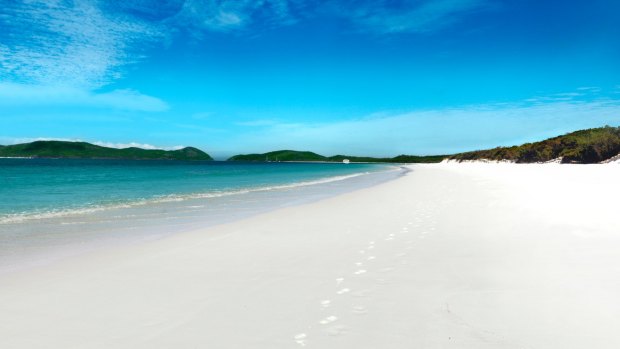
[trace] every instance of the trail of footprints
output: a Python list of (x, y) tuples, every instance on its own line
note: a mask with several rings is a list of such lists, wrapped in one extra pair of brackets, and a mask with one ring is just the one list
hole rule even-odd
[[(431, 212), (421, 212), (413, 221), (409, 221), (398, 233), (391, 233), (384, 237), (383, 240), (389, 242), (397, 240), (399, 235), (408, 235), (409, 239), (404, 242), (404, 252), (399, 253), (394, 256), (397, 261), (393, 267), (386, 267), (379, 269), (375, 269), (380, 275), (393, 271), (398, 264), (404, 265), (408, 263), (406, 260), (409, 251), (413, 249), (415, 243), (412, 239), (410, 228), (417, 230), (417, 239), (425, 239), (431, 232), (435, 231), (435, 227), (436, 221), (431, 218)], [(368, 274), (372, 274), (372, 262), (379, 258), (373, 253), (376, 249), (378, 244), (374, 240), (368, 242), (367, 246), (359, 251), (359, 253), (363, 259), (354, 263), (356, 269), (351, 272), (351, 277), (362, 277)], [(319, 304), (322, 310), (326, 311), (341, 297), (348, 295), (359, 298), (366, 297), (371, 290), (359, 290), (355, 291), (345, 285), (345, 277), (340, 277), (335, 279), (336, 291), (335, 290), (336, 301), (329, 299), (320, 300)], [(317, 321), (317, 323), (329, 336), (338, 336), (347, 333), (347, 327), (341, 324), (338, 324), (339, 320), (338, 316), (331, 314)], [(298, 333), (293, 336), (294, 342), (301, 346), (306, 346), (308, 343), (308, 333)], [(362, 305), (358, 304), (352, 306), (351, 313), (360, 316), (368, 314), (368, 309)], [(386, 278), (380, 277), (375, 279), (376, 284), (381, 285), (386, 285), (390, 283)], [(431, 225), (426, 229), (422, 229), (425, 221)], [(364, 264), (368, 265), (367, 270)]]

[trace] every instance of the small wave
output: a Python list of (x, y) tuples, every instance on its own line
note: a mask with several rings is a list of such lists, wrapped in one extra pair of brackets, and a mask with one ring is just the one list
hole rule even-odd
[(129, 208), (162, 203), (179, 202), (188, 200), (216, 198), (235, 195), (241, 195), (256, 192), (290, 189), (313, 185), (323, 184), (345, 180), (369, 174), (372, 172), (363, 172), (354, 174), (330, 177), (316, 180), (305, 181), (288, 184), (249, 188), (217, 192), (185, 194), (175, 194), (133, 201), (132, 202), (101, 205), (79, 208), (53, 210), (42, 212), (17, 213), (0, 216), (0, 224), (9, 224), (20, 223), (26, 221), (48, 219), (70, 216), (90, 214), (108, 210)]

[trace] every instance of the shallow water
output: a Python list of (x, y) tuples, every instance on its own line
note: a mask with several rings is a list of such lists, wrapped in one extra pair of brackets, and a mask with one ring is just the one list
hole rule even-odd
[(155, 239), (169, 234), (232, 221), (280, 207), (308, 202), (369, 186), (397, 177), (404, 171), (392, 165), (315, 163), (246, 163), (107, 160), (41, 159), (0, 159), (0, 272), (48, 262), (52, 260), (106, 246)]

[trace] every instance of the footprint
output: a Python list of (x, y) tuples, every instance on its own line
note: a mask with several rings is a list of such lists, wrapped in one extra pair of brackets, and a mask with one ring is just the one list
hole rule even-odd
[(331, 303), (331, 301), (329, 300), (324, 300), (320, 302), (321, 306), (325, 308), (329, 307)]
[(332, 315), (333, 316), (329, 316), (319, 321), (319, 323), (324, 325), (327, 324), (331, 323), (337, 320), (338, 319), (337, 317)]
[(294, 339), (296, 343), (302, 346), (305, 346), (306, 344), (306, 340), (307, 336), (305, 333), (301, 333), (294, 336)]
[(360, 250), (359, 252), (360, 254), (364, 254), (367, 252), (364, 250)]
[(363, 315), (367, 313), (367, 309), (365, 307), (361, 306), (357, 305), (359, 306), (353, 306), (352, 310), (354, 314)]
[(387, 267), (380, 270), (382, 272), (389, 272), (394, 270), (395, 269), (391, 267)]
[(339, 295), (345, 294), (351, 291), (350, 290), (349, 288), (344, 288), (339, 290), (335, 293)]
[(362, 266), (363, 263), (361, 262), (356, 262), (355, 265), (358, 266)]
[(339, 285), (340, 284), (344, 281), (344, 278), (341, 277), (336, 279), (336, 283)]
[(361, 269), (353, 273), (356, 275), (360, 275), (366, 273), (367, 271), (363, 269)]
[(367, 256), (367, 260), (371, 261), (369, 260), (373, 260), (377, 257), (373, 256), (369, 256), (368, 258)]
[(374, 246), (370, 246), (369, 245), (368, 250), (374, 249)]

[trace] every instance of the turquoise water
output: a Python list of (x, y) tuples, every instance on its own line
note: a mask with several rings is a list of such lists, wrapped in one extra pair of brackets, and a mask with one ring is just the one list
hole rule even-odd
[(56, 159), (0, 159), (0, 224), (81, 212), (85, 213), (119, 207), (126, 207), (161, 202), (213, 197), (256, 191), (271, 190), (289, 186), (307, 185), (323, 181), (337, 180), (385, 169), (385, 166), (372, 164), (279, 163), (195, 162), (159, 161), (103, 160)]
[(200, 162), (57, 159), (0, 159), (0, 273), (45, 263), (96, 249), (156, 239), (173, 234), (229, 222), (282, 207), (310, 202), (383, 182), (397, 177), (405, 171), (395, 166), (372, 164)]

